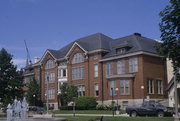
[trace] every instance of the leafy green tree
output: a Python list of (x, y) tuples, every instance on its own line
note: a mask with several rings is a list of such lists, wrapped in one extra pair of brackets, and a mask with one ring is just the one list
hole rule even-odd
[(28, 85), (27, 98), (29, 105), (41, 106), (40, 93), (40, 88), (36, 80), (35, 79), (34, 77), (32, 81), (30, 81), (30, 83)]
[(61, 94), (60, 92), (61, 105), (66, 105), (69, 103), (67, 102), (74, 101), (74, 98), (78, 97), (77, 89), (78, 88), (74, 86), (70, 86), (66, 83), (65, 83), (61, 85), (60, 88)]
[(177, 71), (178, 68), (180, 68), (180, 0), (170, 0), (170, 5), (167, 5), (164, 9), (164, 10), (159, 13), (161, 14), (159, 14), (162, 20), (159, 25), (160, 26), (161, 36), (163, 42), (158, 44), (157, 47), (157, 49), (161, 55), (162, 55), (166, 58), (169, 58), (172, 62), (174, 69), (174, 71)]
[(0, 102), (2, 102), (5, 107), (7, 104), (12, 102), (15, 97), (22, 99), (23, 95), (23, 89), (22, 91), (23, 83), (23, 75), (22, 71), (18, 71), (16, 66), (14, 64), (13, 66), (12, 58), (13, 56), (7, 52), (3, 47), (0, 51), (0, 100), (1, 98)]

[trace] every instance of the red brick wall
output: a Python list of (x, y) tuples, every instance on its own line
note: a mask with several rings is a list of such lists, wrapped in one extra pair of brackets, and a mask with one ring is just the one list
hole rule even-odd
[(55, 99), (49, 99), (49, 103), (52, 103), (57, 102), (57, 98), (58, 88), (58, 67), (56, 63), (55, 62), (55, 67), (50, 69), (45, 69), (45, 65), (48, 60), (50, 59), (54, 60), (54, 58), (49, 54), (47, 54), (43, 62), (42, 67), (42, 84), (41, 82), (42, 88), (41, 86), (42, 101), (45, 102), (46, 101), (45, 96), (45, 90), (47, 85), (45, 83), (45, 72), (54, 72), (55, 74), (55, 81), (53, 83), (49, 83), (49, 88), (54, 88), (55, 90)]

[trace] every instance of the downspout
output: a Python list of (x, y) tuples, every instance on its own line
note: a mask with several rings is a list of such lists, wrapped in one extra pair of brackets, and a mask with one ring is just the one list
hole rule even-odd
[(99, 62), (101, 63), (101, 71), (102, 75), (101, 73), (102, 77), (102, 92), (101, 90), (102, 94), (102, 104), (104, 104), (104, 84), (103, 77), (104, 79), (103, 70), (103, 62)]

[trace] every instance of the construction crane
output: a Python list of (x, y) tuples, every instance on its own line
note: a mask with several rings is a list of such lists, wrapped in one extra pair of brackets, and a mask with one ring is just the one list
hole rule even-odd
[(30, 55), (29, 51), (27, 47), (26, 40), (24, 40), (25, 45), (27, 54), (26, 62), (26, 66), (28, 66), (30, 64), (31, 66), (32, 62), (30, 56)]

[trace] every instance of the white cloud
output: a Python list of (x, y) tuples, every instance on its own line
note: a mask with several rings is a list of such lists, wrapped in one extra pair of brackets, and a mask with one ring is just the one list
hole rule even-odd
[(156, 41), (162, 43), (162, 41), (157, 39), (155, 39)]
[(13, 60), (13, 64), (18, 65), (20, 65), (25, 64), (26, 60), (27, 59), (13, 59), (12, 62)]

